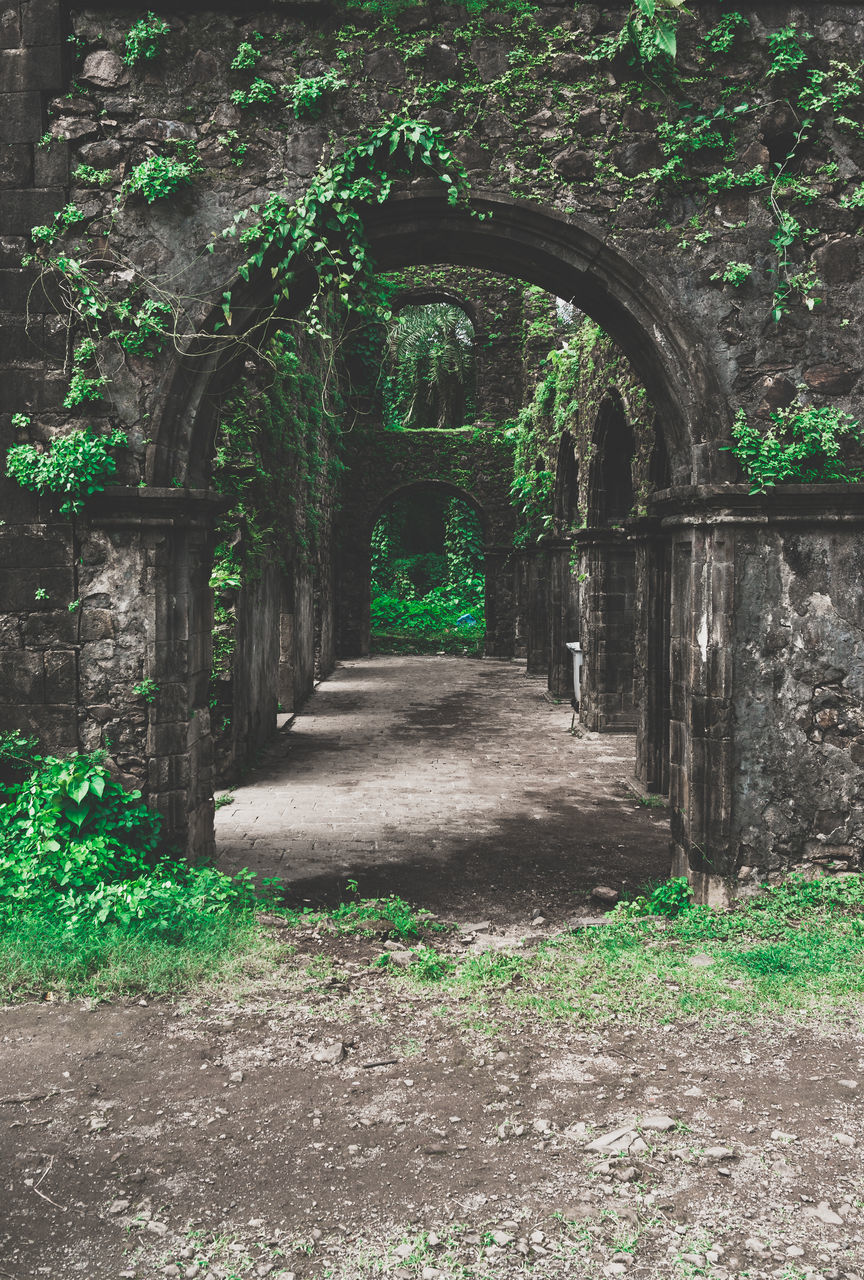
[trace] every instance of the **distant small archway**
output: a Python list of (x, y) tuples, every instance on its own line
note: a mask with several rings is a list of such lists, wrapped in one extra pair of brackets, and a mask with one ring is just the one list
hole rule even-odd
[(628, 421), (622, 400), (616, 392), (604, 399), (598, 410), (592, 438), (593, 447), (591, 481), (589, 487), (588, 524), (599, 527), (618, 525), (632, 513), (634, 502), (632, 467), (635, 445), (633, 432)]
[(572, 528), (578, 516), (579, 506), (579, 467), (576, 450), (576, 441), (570, 432), (565, 430), (561, 437), (556, 465), (553, 507), (553, 514), (559, 529), (563, 532)]

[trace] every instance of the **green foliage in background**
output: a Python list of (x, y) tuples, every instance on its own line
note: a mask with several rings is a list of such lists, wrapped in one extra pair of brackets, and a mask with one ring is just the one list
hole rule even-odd
[(750, 422), (743, 410), (738, 411), (732, 429), (735, 444), (726, 447), (741, 464), (752, 485), (752, 492), (761, 492), (782, 482), (806, 483), (856, 482), (864, 477), (861, 466), (851, 461), (843, 446), (864, 446), (864, 434), (859, 423), (833, 405), (819, 407), (796, 404), (770, 414), (770, 426), (763, 428)]
[(408, 305), (400, 309), (389, 331), (385, 370), (384, 395), (385, 424), (391, 428), (457, 428), (463, 425), (473, 406), (474, 368), (474, 332), (470, 319), (460, 307), (446, 302), (422, 305)]
[(485, 633), (484, 616), (484, 539), (478, 515), (467, 503), (455, 498), (447, 501), (444, 513), (444, 537), (440, 553), (405, 554), (402, 545), (404, 514), (397, 505), (379, 519), (372, 536), (372, 595), (371, 610), (373, 645), (376, 651), (433, 653), (440, 651), (481, 655)]

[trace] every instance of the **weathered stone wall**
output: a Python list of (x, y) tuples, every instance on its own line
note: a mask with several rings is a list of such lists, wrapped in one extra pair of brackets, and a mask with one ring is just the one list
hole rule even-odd
[[(854, 656), (835, 605), (858, 582), (858, 530), (843, 533), (854, 549), (825, 551), (841, 501), (832, 495), (813, 513), (801, 569), (760, 582), (735, 524), (713, 523), (716, 487), (740, 478), (725, 447), (736, 408), (757, 419), (796, 397), (860, 414), (859, 186), (864, 168), (863, 99), (854, 86), (864, 29), (858, 4), (743, 6), (746, 24), (720, 53), (704, 37), (725, 11), (707, 4), (680, 26), (678, 63), (687, 86), (638, 72), (623, 54), (603, 61), (602, 40), (620, 30), (630, 6), (546, 2), (535, 15), (433, 4), (410, 7), (393, 23), (331, 3), (171, 11), (171, 35), (161, 59), (128, 69), (119, 58), (132, 16), (126, 8), (67, 9), (51, 0), (20, 0), (0, 22), (0, 139), (8, 144), (0, 179), (0, 261), (4, 334), (0, 383), (0, 453), (18, 438), (45, 441), (81, 421), (122, 426), (131, 445), (119, 455), (118, 487), (88, 513), (76, 535), (54, 521), (54, 508), (0, 479), (0, 634), (3, 638), (4, 723), (39, 727), (47, 747), (118, 741), (117, 764), (143, 780), (175, 832), (203, 853), (212, 833), (212, 758), (208, 697), (211, 600), (207, 585), (215, 511), (208, 489), (219, 402), (238, 375), (217, 341), (190, 361), (169, 347), (153, 359), (126, 352), (101, 334), (98, 353), (108, 398), (83, 408), (63, 408), (69, 345), (56, 282), (38, 287), (39, 263), (21, 271), (29, 230), (71, 199), (84, 216), (61, 237), (68, 256), (89, 262), (110, 228), (109, 251), (93, 269), (112, 297), (122, 296), (127, 278), (181, 294), (184, 332), (212, 331), (230, 286), (237, 316), (260, 320), (272, 302), (269, 261), (244, 291), (236, 276), (246, 251), (220, 234), (235, 215), (279, 189), (289, 202), (306, 189), (333, 135), (340, 147), (405, 103), (437, 127), (468, 167), (482, 221), (446, 203), (438, 186), (399, 179), (386, 206), (365, 211), (370, 245), (384, 271), (438, 262), (504, 272), (572, 299), (616, 338), (658, 415), (674, 491), (664, 508), (645, 502), (652, 531), (670, 549), (670, 788), (675, 842), (703, 886), (733, 879), (739, 861), (770, 869), (828, 842), (860, 849), (855, 782), (840, 779), (839, 763), (861, 772), (844, 740), (860, 700)], [(228, 100), (252, 78), (229, 67), (238, 43), (262, 35), (257, 73), (277, 86), (333, 68), (347, 83), (326, 100), (319, 119), (298, 119), (280, 89), (269, 107), (242, 109)], [(203, 172), (173, 200), (114, 200), (134, 164), (171, 150), (172, 139), (197, 143)], [(794, 821), (774, 776), (775, 741), (810, 705), (814, 728), (793, 730), (807, 739)], [(778, 618), (818, 646), (812, 681), (770, 638), (770, 625), (748, 602), (760, 590)], [(787, 24), (811, 34), (800, 77), (771, 74), (768, 34)], [(775, 566), (800, 534), (793, 513), (730, 490), (749, 517), (770, 512)], [(826, 72), (838, 102), (807, 107), (800, 94), (809, 68)], [(785, 170), (790, 184), (772, 182), (806, 111), (815, 119)], [(69, 186), (69, 154), (75, 163), (109, 170), (104, 189), (79, 173)], [(778, 208), (798, 222), (784, 256), (777, 254)], [(138, 674), (159, 684), (160, 696), (148, 705), (132, 690)], [(731, 627), (737, 600), (750, 618), (751, 632)], [(751, 270), (739, 284), (722, 278), (735, 263)], [(748, 703), (750, 676), (761, 682), (765, 701)], [(851, 66), (851, 98), (835, 83)], [(776, 839), (759, 828), (780, 812)], [(35, 145), (48, 128), (58, 140), (49, 148)], [(18, 412), (32, 419), (24, 431), (11, 423)], [(59, 616), (80, 600), (71, 625)]]
[[(864, 553), (859, 510), (857, 528), (839, 521), (831, 528), (815, 528), (803, 521), (797, 529), (745, 528), (737, 532), (735, 558), (733, 741), (735, 786), (733, 813), (739, 879), (748, 884), (775, 877), (793, 866), (838, 870), (859, 869), (864, 848), (864, 575)], [(814, 807), (811, 797), (822, 797)]]

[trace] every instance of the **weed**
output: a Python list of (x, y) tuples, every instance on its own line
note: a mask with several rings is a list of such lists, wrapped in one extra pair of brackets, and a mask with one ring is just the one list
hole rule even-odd
[(127, 444), (126, 435), (118, 428), (104, 435), (88, 426), (75, 429), (63, 436), (56, 437), (45, 451), (30, 443), (13, 446), (7, 453), (7, 474), (22, 486), (39, 494), (50, 493), (64, 497), (59, 509), (64, 513), (73, 514), (82, 510), (86, 496), (104, 489), (105, 483), (116, 471), (116, 463), (108, 450)]
[(136, 21), (126, 35), (125, 43), (124, 62), (131, 67), (143, 61), (155, 60), (163, 51), (165, 38), (170, 32), (170, 26), (150, 10), (146, 16)]

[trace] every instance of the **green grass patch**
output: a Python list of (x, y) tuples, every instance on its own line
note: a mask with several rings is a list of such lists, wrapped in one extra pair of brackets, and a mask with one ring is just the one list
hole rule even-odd
[[(398, 896), (392, 894), (385, 897), (373, 898), (359, 898), (355, 896), (331, 909), (304, 908), (300, 909), (283, 909), (278, 913), (284, 921), (294, 926), (305, 925), (312, 928), (323, 926), (328, 932), (340, 935), (380, 936), (385, 935), (403, 939), (415, 939), (427, 932), (447, 932), (451, 926), (434, 920), (428, 912), (420, 910)], [(356, 889), (356, 881), (349, 883), (349, 889)]]
[(230, 878), (209, 865), (195, 866), (164, 856), (159, 849), (160, 819), (142, 803), (140, 793), (127, 791), (113, 779), (99, 754), (68, 759), (8, 757), (7, 769), (24, 777), (0, 787), (0, 993), (8, 999), (46, 995), (164, 993), (197, 984), (208, 978), (239, 971), (273, 946), (255, 916), (271, 895), (266, 880), (259, 891), (249, 871)]
[(784, 885), (768, 889), (728, 911), (690, 905), (677, 880), (655, 888), (650, 898), (641, 897), (615, 911), (607, 925), (558, 936), (530, 952), (484, 952), (462, 959), (440, 954), (428, 945), (418, 949), (413, 965), (398, 969), (383, 962), (397, 983), (429, 988), (491, 1016), (502, 1004), (527, 1019), (535, 1017), (598, 1023), (614, 1018), (630, 1022), (655, 1022), (693, 1015), (706, 1018), (786, 1013), (832, 1017), (860, 1007), (864, 988), (864, 884), (858, 875), (808, 881), (793, 875)]

